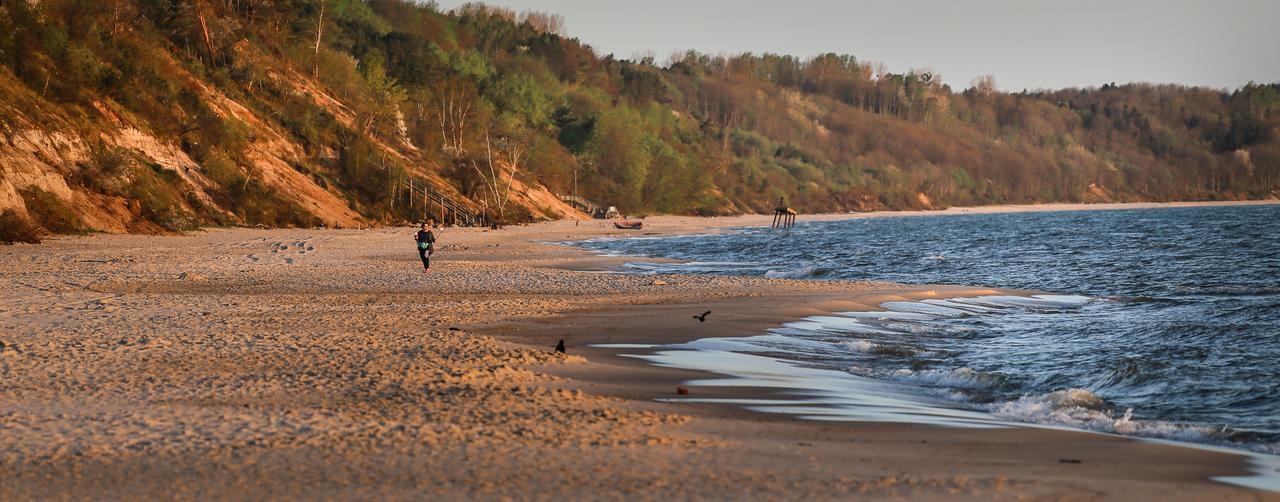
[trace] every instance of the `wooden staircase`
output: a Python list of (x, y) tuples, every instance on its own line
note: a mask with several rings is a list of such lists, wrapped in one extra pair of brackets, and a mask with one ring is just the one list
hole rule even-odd
[(457, 201), (445, 194), (433, 188), (429, 183), (417, 178), (407, 176), (400, 179), (399, 187), (407, 191), (411, 204), (421, 204), (425, 220), (430, 219), (442, 224), (456, 226), (489, 226), (490, 222), (487, 216), (473, 212)]
[(600, 208), (596, 204), (578, 195), (557, 193), (556, 196), (562, 201), (577, 209), (582, 211), (588, 215), (594, 217), (597, 209)]

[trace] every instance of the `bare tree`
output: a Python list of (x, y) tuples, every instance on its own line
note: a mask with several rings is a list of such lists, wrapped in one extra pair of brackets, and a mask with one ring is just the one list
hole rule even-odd
[(209, 64), (211, 67), (216, 65), (215, 53), (210, 33), (210, 31), (203, 12), (203, 2), (196, 2), (195, 6), (195, 10), (205, 44), (208, 52)]
[(458, 86), (446, 86), (440, 93), (438, 105), (438, 113), (442, 142), (442, 148), (446, 154), (456, 157), (462, 157), (466, 152), (464, 137), (468, 125), (473, 115), (476, 95), (468, 89)]
[(319, 76), (319, 52), (321, 44), (323, 31), (325, 7), (327, 3), (327, 0), (320, 0), (320, 5), (319, 18), (317, 22), (316, 35), (313, 59), (314, 59), (313, 72), (313, 77), (318, 78)]
[(510, 22), (514, 22), (518, 19), (514, 10), (502, 7), (488, 5), (480, 2), (469, 2), (451, 10), (454, 14), (462, 16), (465, 15), (481, 17), (495, 17)]
[[(486, 132), (485, 139), (485, 165), (483, 166), (473, 160), (469, 163), (481, 178), (490, 199), (485, 203), (496, 211), (496, 215), (499, 220), (505, 219), (505, 211), (510, 197), (516, 174), (521, 168), (528, 154), (520, 143), (510, 138), (498, 138), (495, 145), (490, 133)], [(505, 175), (505, 184), (503, 180)]]
[(879, 80), (886, 77), (888, 74), (888, 68), (886, 64), (882, 62), (877, 62), (872, 65), (873, 67), (874, 75), (873, 80)]
[(558, 35), (563, 35), (565, 24), (563, 16), (556, 14), (551, 14), (535, 11), (525, 11), (521, 14), (519, 19), (521, 23), (527, 23), (536, 31), (540, 33)]
[(973, 89), (980, 94), (985, 95), (991, 94), (997, 91), (998, 89), (994, 76), (988, 74), (975, 77), (970, 84)]

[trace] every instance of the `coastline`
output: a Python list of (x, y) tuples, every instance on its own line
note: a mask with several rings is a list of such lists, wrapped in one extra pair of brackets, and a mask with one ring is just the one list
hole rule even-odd
[[(821, 423), (753, 412), (734, 405), (664, 402), (681, 382), (705, 375), (660, 368), (587, 344), (685, 341), (709, 336), (755, 334), (783, 321), (831, 311), (869, 309), (889, 298), (990, 294), (987, 289), (729, 277), (596, 274), (628, 260), (545, 243), (634, 233), (567, 221), (490, 232), (457, 228), (443, 232), (436, 272), (408, 273), (417, 257), (407, 248), (409, 230), (217, 230), (180, 237), (104, 236), (55, 238), (46, 246), (0, 248), (0, 270), (5, 271), (3, 306), (17, 314), (0, 325), (8, 347), (0, 356), (0, 448), (0, 475), (15, 481), (0, 488), (3, 498), (72, 497), (88, 493), (208, 496), (411, 496), (527, 497), (532, 493), (596, 498), (614, 492), (637, 498), (829, 498), (856, 495), (923, 498), (1114, 498), (1142, 495), (1166, 498), (1275, 499), (1278, 495), (1212, 482), (1209, 477), (1248, 474), (1242, 456), (1091, 433), (1022, 428), (977, 430), (885, 423)], [(768, 222), (768, 215), (717, 219), (650, 217), (643, 233), (672, 236)], [(756, 390), (695, 388), (693, 395), (757, 397)], [(688, 329), (690, 310), (713, 309), (713, 321)], [(549, 355), (549, 347), (568, 334), (569, 357)]]
[[(916, 210), (801, 214), (796, 222), (817, 221), (832, 221), (867, 218), (963, 215), (998, 214), (1036, 212), (1080, 211), (1102, 211), (1148, 209), (1270, 205), (1280, 204), (1280, 199), (1264, 199), (1260, 200), (1232, 201), (1158, 202), (1110, 203), (1056, 203), (1009, 205), (957, 206), (939, 210)], [(698, 221), (716, 221), (704, 224), (711, 230), (743, 226), (769, 226), (773, 216), (766, 214), (718, 217), (651, 216), (643, 220), (660, 222), (666, 227), (676, 227), (658, 235), (672, 235), (694, 232), (699, 226)]]

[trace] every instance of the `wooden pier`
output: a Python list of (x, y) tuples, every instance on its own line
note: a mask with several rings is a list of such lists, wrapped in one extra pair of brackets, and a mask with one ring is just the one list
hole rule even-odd
[(783, 206), (779, 206), (775, 211), (773, 221), (772, 228), (789, 228), (794, 225), (797, 214), (796, 210)]

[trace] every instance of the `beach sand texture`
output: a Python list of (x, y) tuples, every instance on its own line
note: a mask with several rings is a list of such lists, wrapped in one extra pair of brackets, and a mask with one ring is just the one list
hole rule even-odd
[[(413, 229), (311, 230), (224, 229), (173, 237), (99, 235), (55, 238), (43, 245), (0, 247), (0, 499), (131, 498), (286, 498), (743, 499), (952, 498), (1078, 500), (1144, 497), (1157, 499), (1278, 500), (1277, 495), (1211, 482), (1208, 477), (1247, 473), (1239, 456), (1091, 434), (1037, 429), (961, 430), (894, 424), (811, 423), (722, 405), (658, 402), (691, 374), (647, 366), (586, 344), (673, 341), (698, 337), (751, 334), (781, 320), (834, 308), (865, 308), (885, 298), (920, 298), (939, 288), (731, 277), (643, 276), (596, 273), (622, 261), (542, 242), (623, 233), (596, 222), (556, 222), (494, 232), (462, 228), (442, 231), (431, 274), (422, 273), (411, 241)], [(693, 232), (768, 221), (765, 216), (721, 219), (652, 218), (644, 232)], [(686, 315), (709, 304), (723, 321), (693, 327)], [(552, 354), (552, 344), (569, 337), (569, 355)]]

